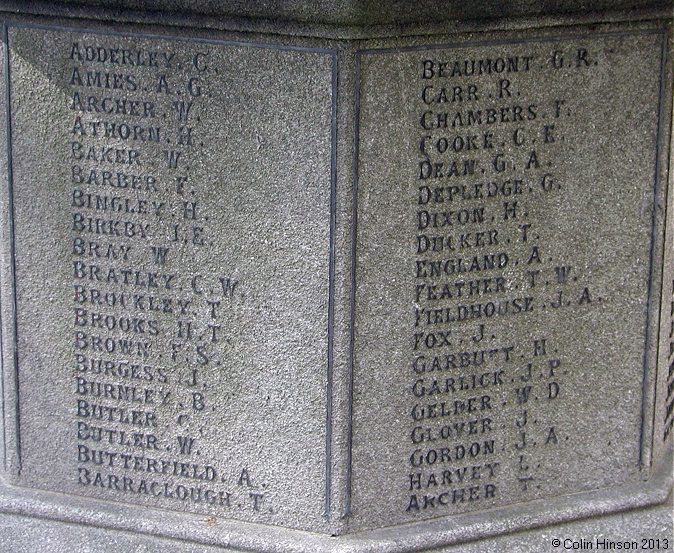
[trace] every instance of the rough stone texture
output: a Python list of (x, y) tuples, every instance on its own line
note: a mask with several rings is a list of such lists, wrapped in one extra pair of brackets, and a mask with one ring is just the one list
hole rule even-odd
[(383, 2), (372, 0), (350, 0), (342, 2), (329, 2), (277, 1), (254, 3), (243, 0), (224, 2), (209, 0), (197, 0), (187, 3), (174, 0), (65, 0), (76, 6), (93, 6), (120, 9), (160, 10), (215, 15), (293, 20), (302, 22), (350, 25), (365, 25), (411, 23), (458, 19), (470, 20), (475, 19), (582, 13), (592, 11), (670, 7), (671, 3), (664, 0), (631, 0), (609, 1), (566, 0), (562, 2), (529, 0), (516, 2), (492, 2), (486, 1), (466, 3), (455, 0), (450, 1), (430, 0), (415, 3), (414, 9), (410, 9), (409, 3), (402, 0)]
[[(657, 500), (661, 505), (654, 508), (626, 511), (624, 499), (628, 498), (631, 505), (640, 505), (655, 489), (667, 487), (662, 477), (668, 470), (659, 470), (652, 482), (627, 486), (620, 497), (615, 494), (601, 498), (595, 493), (583, 493), (547, 500), (535, 500), (516, 509), (497, 509), (391, 528), (332, 537), (311, 533), (286, 530), (270, 526), (242, 524), (220, 518), (142, 508), (122, 504), (4, 486), (0, 487), (0, 511), (7, 516), (27, 516), (64, 522), (76, 527), (82, 525), (90, 529), (113, 530), (118, 537), (130, 532), (143, 542), (145, 536), (171, 538), (184, 542), (220, 546), (229, 550), (242, 551), (328, 553), (401, 553), (409, 551), (437, 551), (460, 543), (459, 550), (470, 542), (476, 542), (470, 546), (479, 551), (489, 551), (491, 542), (497, 536), (519, 532), (525, 528), (536, 529), (549, 525), (550, 520), (571, 520), (588, 506), (598, 507), (597, 514), (615, 511), (625, 532), (632, 528), (635, 536), (645, 513), (655, 521), (657, 532), (650, 533), (651, 525), (644, 526), (644, 535), (664, 539), (671, 535), (671, 506), (666, 495), (659, 495)], [(616, 534), (610, 518), (602, 515), (589, 523), (601, 527), (605, 525), (609, 536)], [(540, 531), (527, 534), (537, 542), (533, 546), (530, 540), (522, 540), (523, 550), (539, 551)], [(585, 522), (580, 521), (570, 526), (579, 528), (579, 534), (584, 534)], [(556, 510), (558, 518), (550, 518), (550, 514)], [(660, 550), (669, 550), (661, 545)]]
[[(112, 36), (10, 29), (10, 47), (18, 320), (22, 484), (185, 510), (226, 513), (235, 518), (316, 529), (322, 527), (326, 440), (326, 399), (330, 242), (332, 57), (324, 52), (150, 41)], [(118, 116), (89, 111), (88, 99), (98, 87), (85, 86), (88, 71), (101, 71), (105, 64), (80, 59), (88, 47), (145, 49), (174, 55), (175, 68), (117, 66), (124, 79), (127, 103), (142, 99), (137, 115)], [(137, 191), (119, 188), (116, 171), (140, 177)], [(96, 438), (95, 427), (144, 433), (130, 441), (118, 433)], [(132, 465), (136, 484), (127, 487), (110, 481)], [(192, 104), (186, 121), (178, 122), (176, 107), (183, 98)], [(104, 139), (101, 121), (128, 124)], [(120, 407), (129, 411), (104, 412), (102, 420), (93, 415), (93, 405)], [(213, 490), (209, 498), (176, 499), (186, 491)], [(176, 143), (182, 128), (192, 128), (192, 145)], [(169, 247), (165, 265), (153, 259), (155, 247)], [(162, 468), (153, 462), (190, 462), (189, 468)], [(176, 169), (168, 167), (169, 152), (181, 152)], [(140, 410), (138, 421), (119, 421), (133, 409)], [(193, 441), (191, 455), (179, 447), (185, 437)], [(162, 502), (150, 497), (167, 483)], [(104, 155), (102, 147), (118, 148), (114, 154)], [(105, 171), (113, 171), (109, 184), (103, 179)], [(129, 267), (141, 274), (123, 277)], [(143, 459), (122, 458), (131, 451)], [(151, 494), (138, 487), (154, 485)], [(183, 314), (180, 302), (191, 302)], [(122, 341), (133, 343), (125, 353)]]
[[(97, 550), (195, 550), (350, 552), (553, 550), (552, 537), (671, 537), (672, 438), (662, 439), (671, 418), (667, 412), (672, 253), (664, 216), (671, 111), (671, 57), (663, 63), (663, 38), (672, 33), (660, 11), (596, 15), (597, 25), (559, 26), (594, 19), (580, 3), (465, 6), (425, 3), (412, 11), (395, 2), (374, 10), (364, 4), (257, 4), (244, 13), (237, 4), (191, 3), (188, 12), (168, 10), (170, 2), (143, 5), (158, 11), (100, 10), (88, 1), (57, 6), (0, 2), (9, 24), (14, 210), (2, 186), (3, 398), (7, 480), (0, 481), (0, 550)], [(506, 251), (510, 262), (500, 271), (477, 271), (478, 278), (504, 276), (507, 289), (473, 296), (465, 305), (506, 297), (534, 296), (534, 312), (485, 322), (485, 342), (514, 348), (487, 366), (504, 384), (418, 398), (411, 391), (416, 378), (437, 378), (413, 372), (415, 300), (419, 184), (471, 184), (473, 176), (419, 180), (420, 138), (466, 139), (470, 149), (454, 154), (429, 153), (431, 161), (477, 159), (477, 180), (523, 179), (523, 194), (424, 205), (429, 210), (486, 208), (485, 223), (424, 230), (429, 236), (497, 229), (500, 241), (451, 252), (451, 258)], [(416, 447), (409, 435), (417, 423), (434, 439), (446, 420), (469, 423), (470, 417), (411, 418), (412, 405), (438, 402), (460, 400), (473, 418), (490, 416), (492, 425), (478, 437), (483, 456), (447, 464), (453, 484), (410, 491), (410, 455)], [(533, 55), (531, 70), (476, 77), (420, 79), (424, 60), (484, 59)], [(449, 112), (512, 106), (535, 104), (536, 118), (464, 126), (457, 132), (420, 128), (424, 109)], [(158, 424), (99, 423), (118, 432), (98, 442), (87, 437), (77, 399), (156, 414)], [(73, 165), (100, 170), (157, 176), (157, 187), (130, 191), (106, 184), (73, 182)], [(153, 101), (157, 117), (98, 113), (91, 103), (72, 110), (75, 91), (86, 97)], [(83, 230), (73, 213), (148, 225), (149, 238), (109, 236)], [(100, 280), (108, 267), (175, 274), (176, 288), (158, 288)], [(91, 134), (97, 120), (159, 128), (160, 142)], [(148, 356), (92, 351), (90, 335), (149, 341)], [(474, 349), (470, 337), (482, 328), (472, 323), (424, 325), (450, 331), (451, 348), (438, 344), (427, 355)], [(407, 39), (390, 31), (359, 42), (342, 25), (356, 25), (366, 37), (368, 25), (420, 23)], [(139, 364), (139, 372), (95, 374), (76, 356)], [(82, 160), (72, 141), (121, 149), (119, 160)], [(92, 327), (91, 312), (144, 318), (126, 330)], [(144, 400), (113, 387), (104, 400), (82, 392), (80, 379), (135, 388)], [(232, 492), (220, 502), (174, 499), (192, 488)], [(112, 210), (83, 205), (78, 191), (123, 198)], [(87, 58), (86, 45), (131, 50), (104, 64)], [(482, 142), (486, 131), (512, 167), (496, 172)], [(426, 107), (420, 97), (424, 82), (447, 88), (447, 101)], [(15, 393), (13, 270), (17, 276), (19, 395)], [(77, 237), (99, 241), (99, 255), (112, 243), (117, 260), (83, 254)], [(524, 271), (535, 244), (540, 250), (536, 289)], [(438, 509), (439, 492), (462, 488), (464, 501)], [(484, 21), (463, 24), (463, 35), (433, 26), (457, 17)], [(116, 305), (92, 305), (91, 289), (117, 293)], [(158, 52), (155, 68), (128, 63), (138, 52)], [(451, 448), (474, 443), (470, 434), (434, 442)], [(456, 85), (464, 96), (473, 83), (480, 100), (451, 101)], [(517, 218), (503, 220), (504, 201), (518, 200)], [(611, 4), (613, 10), (668, 7), (630, 2)], [(534, 385), (527, 405), (517, 403), (516, 387)], [(553, 71), (548, 62), (555, 48), (562, 49), (566, 62)], [(77, 260), (106, 270), (79, 277)], [(508, 78), (512, 97), (497, 99), (499, 79)], [(136, 442), (120, 444), (120, 430), (143, 432)], [(572, 266), (567, 284), (557, 284), (557, 266)], [(543, 8), (548, 17), (488, 21), (492, 16), (534, 16)], [(195, 102), (185, 120), (177, 118), (180, 101)], [(173, 170), (164, 153), (181, 150), (181, 159)], [(572, 306), (552, 309), (558, 289)], [(178, 437), (195, 440), (191, 453), (181, 452)], [(166, 264), (158, 263), (156, 246), (169, 247)], [(437, 377), (482, 374), (473, 367)], [(293, 20), (257, 24), (271, 13)], [(553, 174), (551, 190), (540, 192), (541, 178)], [(141, 164), (128, 163), (128, 149), (138, 149)], [(578, 49), (585, 48), (590, 64), (576, 64)], [(565, 99), (559, 118), (552, 116), (555, 99)], [(194, 144), (175, 144), (188, 129)], [(26, 10), (58, 17), (13, 16)], [(152, 205), (143, 199), (165, 203), (157, 218)], [(546, 122), (556, 142), (543, 143)], [(494, 499), (484, 497), (487, 483), (496, 486)], [(406, 511), (416, 494), (420, 512)], [(178, 299), (194, 302), (181, 315)], [(526, 244), (519, 224), (531, 224)], [(486, 393), (490, 407), (475, 408)], [(533, 345), (545, 337), (546, 354)], [(532, 362), (532, 381), (522, 380)]]
[[(6, 95), (0, 93), (0, 136), (4, 144), (7, 144), (7, 138), (6, 131), (7, 127), (6, 116)], [(7, 161), (7, 148), (0, 150), (0, 175), (2, 175), (2, 186), (7, 187), (8, 180)], [(6, 427), (3, 413), (3, 423), (0, 427), (0, 451), (3, 461), (3, 470), (6, 470)], [(0, 64), (0, 88), (6, 91), (5, 82), (5, 58), (6, 60), (4, 41), (0, 46), (1, 57)], [(4, 399), (5, 393), (4, 387), (5, 383), (2, 350), (0, 348), (0, 393)], [(2, 214), (1, 220), (6, 221), (8, 210), (6, 201), (1, 204)], [(0, 275), (4, 273), (7, 265), (3, 264), (0, 270)], [(2, 299), (0, 295), (0, 313), (2, 313)]]
[[(355, 326), (353, 496), (354, 524), (366, 526), (404, 522), (466, 510), (624, 483), (641, 478), (641, 435), (650, 433), (642, 412), (642, 385), (655, 358), (643, 354), (653, 316), (647, 312), (650, 289), (659, 290), (658, 274), (650, 275), (650, 257), (665, 224), (661, 218), (653, 220), (655, 205), (664, 205), (664, 188), (655, 182), (658, 140), (664, 35), (647, 32), (618, 36), (498, 43), (451, 49), (369, 50), (361, 54), (357, 285)], [(490, 74), (467, 77), (451, 73), (455, 62), (463, 69), (464, 60), (490, 60)], [(587, 49), (588, 60), (578, 63), (578, 49)], [(555, 68), (550, 60), (556, 50), (561, 68)], [(447, 75), (438, 75), (440, 63), (447, 63)], [(438, 128), (438, 112), (448, 123)], [(398, 86), (386, 86), (393, 74)], [(460, 472), (467, 464), (470, 478)]]
[[(657, 381), (653, 415), (654, 427), (652, 436), (653, 442), (653, 453), (654, 463), (659, 464), (670, 448), (674, 439), (674, 407), (674, 387), (671, 380), (674, 375), (674, 359), (671, 358), (674, 351), (674, 280), (666, 278), (663, 281), (660, 317), (661, 323), (659, 353), (656, 376)], [(674, 239), (669, 231), (665, 244), (663, 262), (663, 274), (671, 275), (674, 270)], [(674, 228), (674, 198), (671, 193), (668, 198), (667, 213), (667, 229)], [(674, 149), (670, 140), (670, 158), (665, 161), (663, 169), (674, 166)], [(670, 189), (674, 184), (674, 173), (662, 177), (663, 181), (669, 183)], [(672, 47), (670, 39), (670, 59), (672, 59)]]
[[(568, 550), (561, 547), (552, 547), (552, 541), (559, 538), (563, 545), (565, 539), (572, 540), (570, 544), (582, 541), (596, 543), (597, 539), (631, 542), (635, 539), (640, 546), (643, 539), (660, 539), (661, 544), (672, 536), (672, 504), (670, 500), (667, 504), (632, 513), (623, 513), (535, 530), (507, 535), (490, 540), (485, 540), (434, 550), (449, 553), (499, 553), (505, 551), (516, 553), (547, 551), (552, 553)], [(159, 553), (169, 549), (177, 553), (215, 553), (224, 549), (200, 544), (190, 544), (176, 540), (167, 540), (96, 528), (59, 524), (54, 522), (15, 516), (2, 515), (0, 519), (0, 552), (13, 553), (19, 551), (39, 551), (43, 553), (69, 553), (74, 550), (84, 553), (107, 551), (114, 553)], [(650, 549), (650, 551), (672, 551), (668, 548)]]

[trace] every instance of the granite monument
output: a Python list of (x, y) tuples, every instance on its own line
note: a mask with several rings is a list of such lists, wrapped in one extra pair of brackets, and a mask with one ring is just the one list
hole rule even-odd
[(254, 3), (100, 1), (0, 3), (2, 21), (0, 243), (3, 474), (0, 479), (0, 551), (110, 550), (375, 552), (612, 549), (673, 550), (671, 502), (674, 407), (674, 208), (672, 204), (672, 2), (579, 3), (494, 5), (421, 2), (417, 10), (401, 4), (291, 2), (274, 7)]

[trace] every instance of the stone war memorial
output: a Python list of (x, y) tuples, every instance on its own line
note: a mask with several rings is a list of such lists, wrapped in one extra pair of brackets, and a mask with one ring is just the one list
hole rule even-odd
[(390, 2), (147, 0), (0, 1), (2, 48), (0, 52), (0, 552), (359, 553), (448, 552), (674, 551), (672, 496), (674, 424), (674, 195), (672, 132), (672, 0), (447, 1)]

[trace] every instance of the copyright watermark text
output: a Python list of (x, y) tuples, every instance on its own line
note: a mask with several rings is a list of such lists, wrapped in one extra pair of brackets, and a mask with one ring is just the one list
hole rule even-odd
[(591, 539), (573, 538), (553, 538), (551, 541), (551, 547), (569, 551), (668, 551), (672, 546), (672, 540), (667, 538), (646, 538), (623, 540), (610, 539), (610, 538), (599, 536)]

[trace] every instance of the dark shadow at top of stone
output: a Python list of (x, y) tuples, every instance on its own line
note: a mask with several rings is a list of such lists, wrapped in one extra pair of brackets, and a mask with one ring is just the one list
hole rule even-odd
[(157, 11), (214, 16), (258, 18), (284, 20), (305, 23), (363, 26), (376, 25), (426, 23), (445, 21), (486, 19), (506, 17), (531, 17), (546, 15), (565, 15), (615, 10), (672, 8), (672, 0), (473, 0), (393, 0), (389, 1), (373, 0), (231, 0), (227, 1), (209, 0), (59, 0), (64, 4), (92, 7)]

